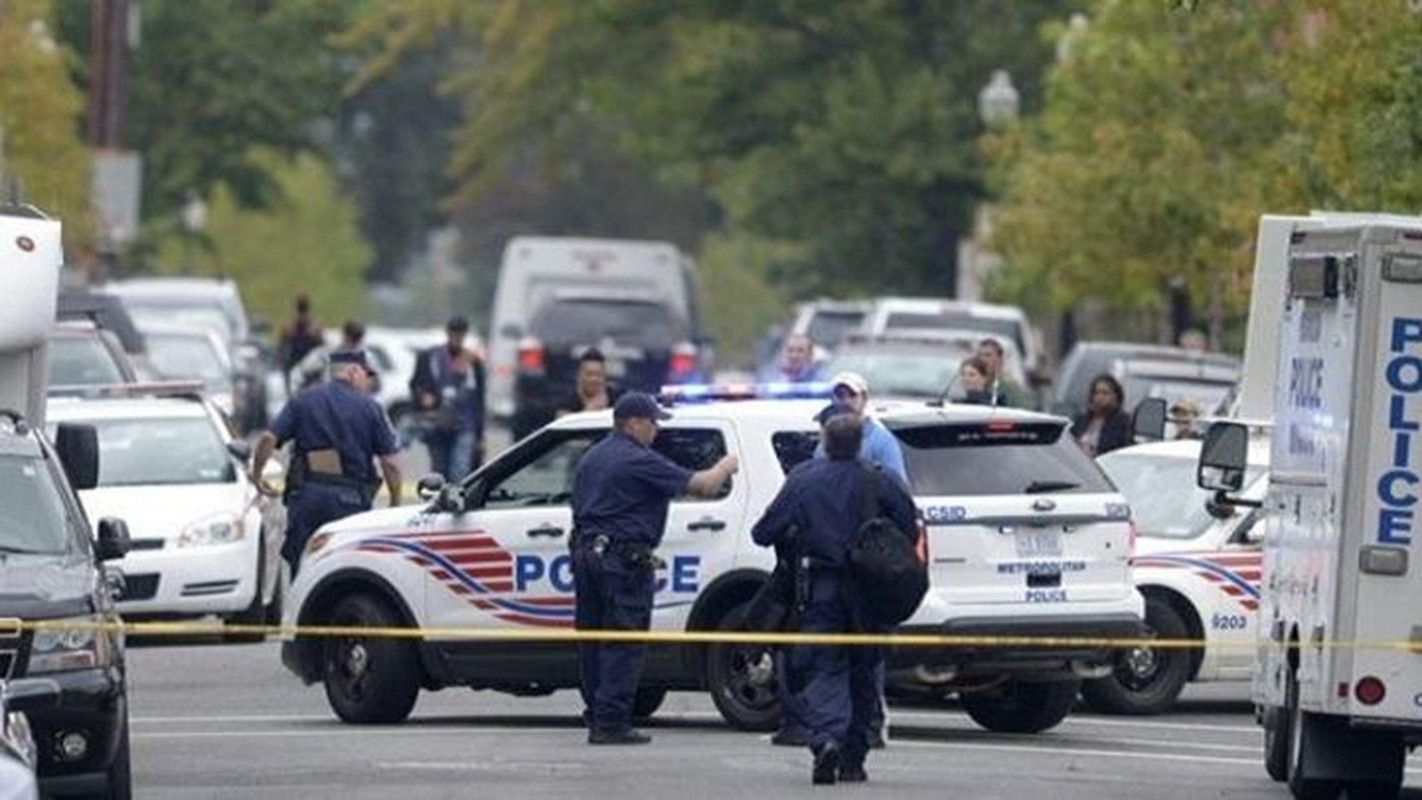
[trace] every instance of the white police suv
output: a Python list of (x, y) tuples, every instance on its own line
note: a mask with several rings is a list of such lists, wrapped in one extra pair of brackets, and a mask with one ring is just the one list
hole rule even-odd
[[(512, 447), (464, 481), (441, 492), (427, 479), (421, 487), (429, 505), (373, 511), (323, 527), (310, 541), (286, 608), (285, 624), (430, 629), (423, 638), (295, 637), (284, 643), (283, 662), (307, 683), (322, 681), (337, 716), (349, 722), (394, 722), (410, 714), (420, 690), (460, 686), (536, 695), (578, 686), (576, 647), (573, 643), (460, 639), (443, 628), (566, 629), (574, 624), (573, 584), (567, 548), (572, 480), (580, 458), (612, 425), (609, 411), (563, 417)], [(903, 444), (914, 493), (927, 526), (933, 586), (918, 612), (901, 630), (968, 635), (1103, 637), (1132, 636), (1139, 632), (1144, 605), (1130, 578), (1132, 532), (1128, 507), (1100, 470), (1064, 433), (1065, 420), (1034, 413), (976, 406), (889, 404), (874, 411)], [(773, 553), (752, 544), (749, 531), (794, 465), (812, 456), (823, 398), (805, 399), (805, 388), (782, 386), (727, 390), (683, 386), (667, 399), (673, 418), (664, 423), (655, 448), (689, 469), (703, 469), (728, 452), (740, 455), (741, 471), (718, 499), (682, 498), (672, 502), (660, 555), (664, 562), (653, 617), (654, 631), (736, 630), (746, 605), (773, 567)], [(1019, 645), (903, 649), (889, 655), (893, 684), (960, 694), (972, 718), (993, 731), (1041, 731), (1064, 719), (1082, 678), (1107, 675), (1117, 654), (1099, 647), (1065, 649)], [(636, 703), (640, 715), (652, 715), (668, 690), (708, 690), (726, 721), (741, 729), (769, 730), (779, 718), (772, 654), (763, 645), (654, 645)], [(762, 399), (768, 388), (795, 399)]]

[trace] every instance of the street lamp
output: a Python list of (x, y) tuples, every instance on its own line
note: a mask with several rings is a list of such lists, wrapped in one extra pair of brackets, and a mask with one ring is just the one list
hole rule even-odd
[(994, 71), (989, 81), (979, 93), (978, 103), (980, 116), (985, 126), (991, 129), (999, 129), (1009, 126), (1017, 120), (1020, 108), (1020, 95), (1012, 83), (1009, 72), (1000, 69)]
[(208, 210), (206, 204), (199, 195), (190, 193), (180, 212), (180, 218), (185, 234), (185, 257), (184, 272), (192, 272), (194, 265), (194, 254), (197, 236), (202, 232), (205, 225)]

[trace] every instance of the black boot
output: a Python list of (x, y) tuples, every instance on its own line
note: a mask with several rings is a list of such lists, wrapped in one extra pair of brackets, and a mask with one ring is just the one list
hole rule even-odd
[(812, 775), (812, 783), (816, 785), (831, 785), (836, 783), (840, 762), (840, 751), (837, 745), (832, 742), (828, 742), (814, 749), (814, 761)]
[(846, 783), (860, 783), (868, 781), (868, 777), (864, 767), (865, 758), (863, 754), (856, 756), (849, 754), (844, 754), (841, 759), (838, 775), (839, 782)]
[(588, 736), (588, 743), (592, 745), (638, 745), (650, 743), (652, 740), (650, 736), (631, 728), (603, 730), (596, 729), (590, 730)]

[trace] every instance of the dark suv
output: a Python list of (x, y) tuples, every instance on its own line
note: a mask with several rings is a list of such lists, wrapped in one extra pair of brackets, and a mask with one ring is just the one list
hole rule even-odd
[(513, 434), (517, 441), (554, 419), (558, 405), (571, 398), (575, 390), (578, 360), (588, 348), (596, 348), (605, 355), (608, 383), (620, 390), (657, 393), (663, 385), (696, 381), (701, 373), (701, 356), (692, 327), (670, 304), (649, 299), (590, 295), (582, 296), (561, 296), (549, 301), (532, 316), (527, 335), (519, 344), (514, 396)]
[(123, 522), (106, 519), (99, 522), (97, 539), (91, 537), (89, 524), (74, 490), (93, 487), (98, 477), (98, 450), (92, 427), (59, 425), (53, 446), (18, 414), (0, 410), (0, 544), (0, 680), (35, 678), (51, 681), (59, 693), (58, 703), (29, 713), (37, 749), (41, 789), (46, 796), (81, 796), (125, 799), (132, 796), (123, 638), (113, 626), (119, 622), (103, 561), (121, 557), (128, 549), (128, 534)]

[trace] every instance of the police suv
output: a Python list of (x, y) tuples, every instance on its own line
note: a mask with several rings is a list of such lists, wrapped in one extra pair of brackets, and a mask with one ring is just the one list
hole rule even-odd
[[(920, 609), (900, 630), (972, 636), (1123, 637), (1139, 633), (1144, 605), (1131, 580), (1132, 531), (1129, 508), (1095, 464), (1068, 437), (1063, 418), (982, 406), (891, 404), (873, 411), (903, 444), (913, 491), (927, 527), (932, 587)], [(581, 456), (612, 427), (609, 411), (566, 416), (517, 444), (455, 487), (422, 480), (426, 507), (371, 511), (324, 527), (310, 541), (286, 608), (287, 625), (441, 629), (569, 629), (574, 619), (573, 583), (567, 544), (573, 476)], [(664, 423), (654, 448), (689, 469), (703, 469), (728, 452), (739, 455), (742, 470), (715, 499), (680, 498), (670, 505), (652, 625), (654, 632), (736, 630), (747, 605), (774, 565), (773, 554), (752, 544), (749, 532), (794, 465), (812, 456), (827, 387), (677, 387), (664, 396), (673, 418)], [(283, 662), (307, 683), (323, 681), (334, 713), (349, 722), (397, 722), (410, 714), (420, 690), (459, 685), (535, 696), (579, 684), (574, 643), (478, 640), (432, 633), (421, 638), (296, 637), (284, 643)], [(1107, 675), (1116, 653), (1099, 647), (1052, 648), (1017, 644), (1011, 647), (907, 648), (889, 654), (892, 684), (961, 695), (972, 718), (991, 730), (1036, 732), (1063, 720), (1083, 678)], [(727, 644), (653, 646), (635, 710), (652, 715), (668, 690), (708, 690), (726, 721), (741, 729), (766, 730), (779, 719), (773, 653), (763, 645)]]

